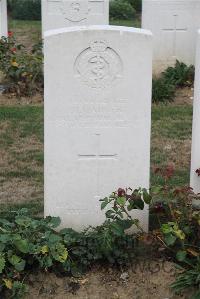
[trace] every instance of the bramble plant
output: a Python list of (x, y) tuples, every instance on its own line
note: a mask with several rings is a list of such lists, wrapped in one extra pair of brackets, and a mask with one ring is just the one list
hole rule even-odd
[[(174, 171), (173, 165), (170, 165), (166, 168), (156, 168), (155, 173), (163, 178), (164, 182), (163, 186), (157, 186), (151, 190), (151, 194), (154, 199), (152, 203), (152, 209), (159, 219), (160, 227), (160, 233), (157, 237), (163, 246), (164, 245), (170, 255), (176, 259), (182, 267), (182, 273), (177, 276), (177, 280), (172, 284), (172, 288), (178, 292), (190, 287), (195, 287), (198, 289), (200, 286), (200, 211), (193, 206), (193, 199), (198, 199), (199, 196), (194, 193), (191, 188), (188, 187), (174, 188), (170, 186), (169, 181), (173, 175)], [(163, 216), (165, 217), (163, 222)]]
[(94, 228), (90, 227), (84, 231), (79, 233), (70, 228), (63, 229), (58, 232), (54, 230), (60, 225), (60, 219), (57, 217), (48, 217), (44, 219), (34, 219), (28, 216), (28, 211), (24, 209), (13, 213), (13, 221), (5, 219), (0, 219), (0, 283), (1, 287), (0, 292), (3, 296), (7, 291), (14, 298), (22, 298), (27, 289), (25, 282), (26, 275), (32, 267), (37, 267), (42, 270), (49, 271), (57, 271), (71, 274), (75, 276), (79, 275), (96, 261), (102, 261), (120, 265), (128, 262), (135, 256), (134, 252), (136, 235), (126, 234), (124, 231), (134, 226), (141, 231), (138, 220), (132, 218), (129, 212), (135, 209), (143, 209), (145, 204), (150, 202), (150, 197), (146, 189), (139, 189), (132, 191), (130, 188), (126, 190), (120, 189), (113, 193), (108, 197), (101, 200), (101, 209), (109, 208), (106, 212), (106, 219), (103, 224)]
[(5, 79), (8, 83), (8, 87), (7, 91), (14, 93), (18, 96), (29, 96), (33, 94), (37, 91), (40, 91), (43, 85), (43, 73), (42, 69), (43, 61), (42, 47), (42, 43), (34, 45), (30, 53), (26, 51), (24, 46), (20, 44), (17, 44), (12, 32), (9, 32), (8, 37), (2, 37), (0, 40), (0, 71), (4, 74)]

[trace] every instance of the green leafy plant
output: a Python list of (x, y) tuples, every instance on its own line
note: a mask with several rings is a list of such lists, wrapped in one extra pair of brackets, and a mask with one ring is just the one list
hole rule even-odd
[(41, 0), (8, 0), (8, 8), (11, 15), (13, 19), (28, 20), (41, 20)]
[(126, 1), (133, 6), (133, 7), (139, 14), (142, 10), (142, 0), (124, 0)]
[(175, 94), (175, 87), (174, 85), (170, 83), (162, 77), (160, 78), (154, 78), (152, 82), (152, 101), (155, 103), (166, 102), (173, 101)]
[(184, 63), (177, 60), (175, 65), (176, 66), (167, 68), (163, 73), (163, 77), (168, 83), (178, 87), (190, 86), (193, 84), (194, 80), (194, 66), (192, 65), (188, 66)]
[(23, 209), (15, 213), (14, 221), (9, 221), (5, 219), (0, 219), (0, 273), (1, 275), (0, 282), (5, 288), (10, 289), (13, 294), (14, 298), (18, 298), (16, 294), (25, 291), (26, 288), (22, 282), (26, 271), (30, 266), (37, 265), (42, 269), (46, 270), (56, 264), (62, 264), (68, 259), (68, 252), (62, 237), (54, 230), (60, 223), (60, 219), (55, 217), (49, 217), (39, 220), (30, 218), (27, 214), (27, 209)]
[(173, 175), (174, 171), (173, 165), (170, 165), (165, 168), (156, 168), (155, 173), (163, 178), (163, 185), (154, 187), (151, 192), (154, 199), (151, 210), (156, 213), (160, 224), (160, 233), (158, 233), (157, 238), (166, 249), (169, 254), (181, 265), (183, 270), (182, 273), (177, 276), (177, 280), (172, 284), (172, 288), (176, 291), (180, 291), (188, 287), (200, 287), (200, 210), (196, 209), (192, 201), (199, 198), (199, 194), (194, 194), (191, 188), (187, 187), (175, 188), (170, 186), (169, 181)]
[(152, 101), (156, 103), (163, 102), (169, 102), (174, 100), (175, 93), (177, 87), (191, 86), (194, 82), (194, 66), (190, 65), (191, 66), (188, 66), (182, 62), (176, 61), (176, 63), (174, 67), (170, 67), (165, 70), (161, 75), (159, 78), (154, 78), (152, 84)]
[(126, 20), (133, 19), (135, 16), (136, 12), (134, 8), (130, 3), (125, 0), (111, 0), (110, 3), (110, 19), (113, 20)]
[(146, 189), (139, 188), (133, 191), (130, 188), (126, 190), (122, 189), (101, 200), (101, 210), (106, 209), (106, 220), (102, 225), (95, 227), (90, 227), (82, 232), (77, 232), (70, 228), (63, 229), (59, 232), (54, 230), (60, 225), (60, 219), (57, 217), (47, 217), (44, 219), (37, 219), (31, 218), (28, 214), (28, 210), (24, 209), (14, 212), (12, 220), (0, 218), (0, 277), (1, 293), (9, 292), (10, 296), (14, 298), (22, 298), (27, 289), (25, 282), (25, 278), (30, 269), (37, 267), (42, 270), (48, 271), (49, 270), (61, 273), (68, 273), (75, 276), (79, 275), (95, 262), (100, 261), (121, 265), (126, 263), (133, 259), (136, 239), (137, 234), (125, 234), (126, 230), (134, 227), (141, 232), (142, 230), (137, 219), (132, 219), (130, 212), (136, 209), (143, 210), (145, 203), (149, 203), (151, 198)]
[(40, 91), (43, 85), (43, 72), (42, 68), (43, 62), (42, 43), (33, 46), (31, 52), (26, 51), (23, 45), (17, 44), (12, 32), (9, 32), (9, 37), (2, 37), (0, 40), (0, 69), (3, 74), (8, 85), (7, 91), (17, 94), (19, 96), (28, 95), (28, 96), (33, 94), (37, 91)]

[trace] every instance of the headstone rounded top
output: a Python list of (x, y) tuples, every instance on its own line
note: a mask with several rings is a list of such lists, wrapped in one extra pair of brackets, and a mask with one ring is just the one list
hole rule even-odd
[(120, 34), (122, 34), (126, 32), (129, 32), (141, 35), (153, 36), (150, 30), (143, 29), (131, 27), (121, 26), (100, 25), (91, 25), (89, 26), (84, 26), (68, 27), (51, 30), (45, 32), (44, 35), (45, 38), (49, 37), (53, 35), (57, 35), (69, 32), (80, 31), (78, 32), (85, 31), (92, 31), (90, 30), (97, 31), (103, 31), (101, 30), (110, 31), (114, 31), (119, 32), (120, 30)]

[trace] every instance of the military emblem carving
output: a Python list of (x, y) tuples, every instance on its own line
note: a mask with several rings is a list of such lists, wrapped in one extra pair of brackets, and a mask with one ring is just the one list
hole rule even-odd
[(74, 1), (69, 0), (67, 1), (62, 1), (61, 10), (65, 18), (73, 22), (79, 22), (87, 18), (88, 17), (89, 9), (88, 1), (84, 1), (80, 0)]
[(122, 63), (120, 58), (116, 51), (111, 48), (107, 46), (106, 42), (101, 40), (97, 40), (92, 42), (89, 47), (81, 52), (76, 59), (74, 67), (76, 76), (80, 78), (82, 82), (93, 88), (103, 88), (109, 85), (117, 79), (121, 78), (122, 72)]

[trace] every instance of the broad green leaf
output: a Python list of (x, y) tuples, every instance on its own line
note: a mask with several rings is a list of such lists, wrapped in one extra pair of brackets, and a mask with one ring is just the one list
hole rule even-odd
[(49, 252), (49, 249), (47, 245), (43, 245), (45, 246), (42, 246), (41, 251), (42, 254), (45, 254)]
[(106, 214), (106, 218), (110, 218), (113, 219), (114, 217), (115, 212), (112, 210), (108, 210), (107, 212), (106, 210), (105, 216)]
[(58, 217), (52, 217), (48, 216), (47, 218), (46, 216), (46, 219), (48, 223), (48, 225), (52, 227), (52, 228), (56, 228), (60, 225), (61, 221), (62, 220)]
[(6, 288), (11, 289), (12, 289), (13, 284), (11, 280), (9, 279), (3, 279), (3, 281), (5, 284)]
[(10, 241), (11, 236), (8, 234), (0, 234), (0, 243), (4, 243), (5, 244)]
[(133, 200), (133, 205), (135, 210), (136, 209), (143, 210), (144, 208), (144, 201), (142, 199), (138, 198), (138, 199)]
[(54, 233), (50, 234), (48, 241), (52, 244), (54, 244), (60, 242), (62, 239), (62, 237), (56, 234), (52, 234)]
[(68, 254), (68, 252), (66, 248), (63, 244), (59, 243), (58, 243), (53, 247), (49, 249), (51, 249), (51, 253), (54, 259), (62, 263), (63, 263), (67, 260)]
[(101, 203), (101, 210), (102, 210), (107, 206), (109, 202), (107, 201), (105, 201)]
[(15, 222), (20, 226), (29, 227), (31, 223), (31, 218), (30, 218), (26, 216), (18, 216), (15, 218)]
[(176, 255), (176, 259), (181, 262), (184, 261), (187, 255), (187, 252), (183, 250), (179, 250), (181, 251), (178, 251)]
[(122, 206), (124, 206), (126, 202), (126, 198), (124, 197), (118, 197), (117, 199), (117, 203)]
[(129, 229), (133, 224), (133, 220), (125, 219), (127, 220), (119, 220), (120, 225), (122, 226), (124, 230)]
[(185, 239), (185, 235), (183, 231), (179, 229), (174, 231), (176, 235), (180, 240), (184, 240)]
[(124, 234), (124, 228), (119, 224), (121, 223), (116, 222), (112, 222), (110, 225), (112, 232), (118, 236), (120, 236)]
[(22, 240), (18, 240), (14, 241), (14, 244), (17, 249), (21, 252), (24, 253), (28, 253), (29, 249), (28, 241), (24, 239), (20, 239)]
[(4, 255), (2, 254), (0, 254), (0, 273), (2, 273), (5, 267), (6, 260), (5, 259)]
[(164, 239), (166, 244), (168, 245), (166, 246), (170, 246), (174, 245), (175, 241), (176, 241), (176, 237), (172, 234), (166, 234)]
[(3, 252), (6, 246), (4, 243), (0, 243), (0, 253)]
[(143, 199), (146, 204), (150, 204), (151, 200), (152, 200), (152, 196), (148, 193), (146, 189), (143, 189)]
[(168, 234), (173, 232), (173, 228), (171, 226), (171, 224), (170, 226), (167, 222), (167, 224), (162, 224), (161, 229), (161, 230), (164, 234)]
[(17, 271), (19, 271), (19, 272), (24, 270), (26, 262), (18, 256), (16, 255), (14, 255), (8, 258), (8, 259), (10, 263), (14, 266)]

